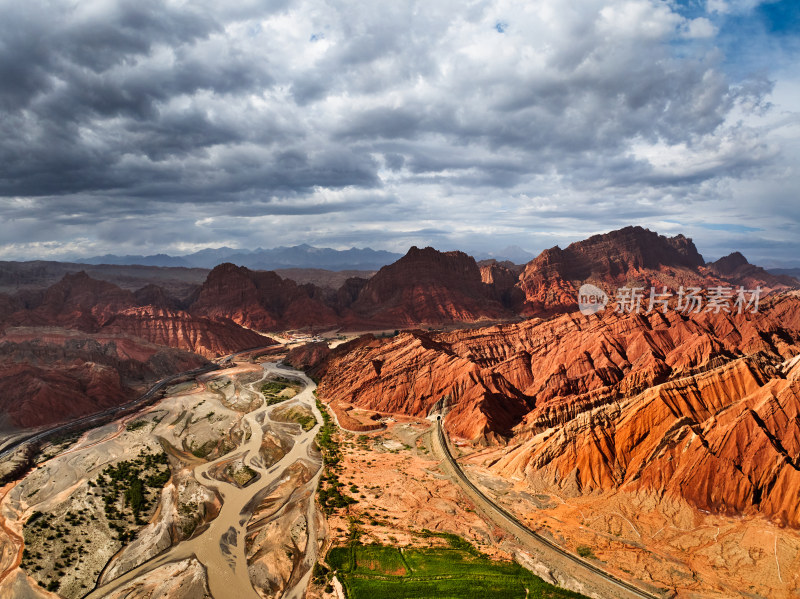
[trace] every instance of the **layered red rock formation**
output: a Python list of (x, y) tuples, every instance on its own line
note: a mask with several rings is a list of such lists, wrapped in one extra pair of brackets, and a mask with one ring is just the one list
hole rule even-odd
[(222, 264), (211, 271), (196, 300), (189, 309), (192, 313), (216, 319), (229, 319), (241, 325), (262, 331), (279, 329), (283, 330), (314, 326), (332, 326), (339, 320), (336, 312), (322, 300), (322, 290), (312, 285), (298, 285), (293, 281), (285, 279), (270, 271), (254, 271), (231, 264)]
[(735, 252), (707, 265), (712, 273), (736, 285), (741, 285), (748, 289), (753, 289), (759, 286), (773, 290), (794, 288), (798, 287), (798, 281), (791, 276), (775, 276), (760, 267), (750, 264), (740, 252)]
[(301, 370), (308, 370), (321, 363), (327, 358), (330, 353), (329, 345), (324, 342), (311, 342), (291, 349), (287, 354), (283, 361), (291, 367)]
[(156, 286), (149, 286), (134, 294), (107, 282), (94, 280), (83, 273), (67, 274), (61, 281), (42, 292), (27, 292), (0, 300), (0, 336), (0, 411), (5, 427), (36, 427), (65, 421), (117, 405), (136, 396), (144, 386), (166, 375), (193, 369), (206, 362), (201, 356), (214, 357), (240, 350), (271, 345), (274, 341), (229, 320), (213, 320), (173, 308), (174, 300)]
[(468, 323), (484, 320), (508, 319), (514, 315), (505, 307), (516, 282), (516, 275), (506, 268), (498, 265), (489, 269), (498, 282), (486, 284), (474, 259), (461, 252), (439, 252), (431, 248), (419, 249), (414, 247), (399, 261), (382, 269), (370, 279), (348, 278), (336, 292), (319, 288), (311, 284), (299, 285), (272, 272), (255, 271), (225, 263), (213, 270), (189, 309), (191, 313), (217, 319), (226, 318), (244, 326), (263, 331), (302, 328), (329, 328), (340, 326), (356, 329)]
[(8, 298), (9, 310), (0, 314), (0, 326), (63, 327), (88, 333), (102, 333), (106, 335), (133, 335), (157, 344), (189, 350), (208, 357), (212, 357), (250, 348), (274, 344), (272, 340), (242, 327), (227, 319), (214, 320), (173, 308), (175, 302), (156, 285), (150, 285), (134, 294), (105, 281), (97, 281), (82, 272), (67, 275), (58, 283), (39, 294), (25, 294), (17, 298)]
[(591, 283), (605, 290), (612, 298), (619, 287), (654, 287), (660, 291), (664, 287), (674, 293), (681, 287), (698, 287), (704, 290), (715, 286), (732, 287), (744, 286), (747, 290), (761, 287), (764, 294), (798, 287), (799, 283), (790, 277), (775, 277), (762, 269), (748, 264), (741, 254), (734, 254), (715, 263), (706, 265), (691, 240), (681, 235), (669, 238), (640, 227), (628, 227), (574, 243), (563, 250), (557, 247), (546, 250), (526, 266), (517, 285), (525, 299), (516, 305), (518, 310), (529, 315), (546, 315), (571, 311), (577, 309), (577, 291), (582, 284)]
[(385, 425), (372, 421), (366, 421), (356, 418), (351, 415), (352, 407), (345, 404), (341, 404), (337, 402), (333, 402), (329, 406), (332, 410), (339, 426), (349, 431), (358, 432), (367, 432), (381, 429)]
[(61, 326), (91, 332), (99, 330), (103, 323), (120, 311), (137, 304), (135, 297), (132, 292), (123, 290), (112, 283), (92, 279), (84, 272), (65, 275), (63, 279), (47, 289), (40, 295), (30, 295), (25, 298), (24, 304), (27, 309), (16, 312), (5, 319), (8, 325), (37, 326)]
[(389, 413), (395, 412), (424, 417), (435, 407), (443, 404), (452, 405), (451, 422), (457, 422), (456, 428), (462, 435), (472, 438), (500, 432), (507, 433), (531, 408), (530, 399), (499, 377), (493, 376), (472, 360), (458, 355), (447, 345), (438, 341), (437, 336), (421, 331), (404, 332), (389, 340), (375, 339), (351, 350), (339, 359), (331, 358), (319, 387), (319, 394), (328, 401), (337, 400), (373, 410)]
[(461, 252), (439, 252), (430, 247), (422, 249), (412, 247), (406, 255), (394, 264), (384, 267), (366, 283), (352, 307), (357, 319), (369, 322), (377, 326), (408, 326), (489, 320), (507, 318), (513, 315), (495, 298), (494, 290), (482, 280), (480, 270), (473, 258)]
[(231, 321), (225, 320), (215, 320), (191, 315), (184, 311), (144, 306), (123, 310), (105, 323), (101, 330), (105, 334), (118, 333), (140, 337), (156, 344), (193, 351), (206, 357), (211, 358), (246, 349), (274, 345), (274, 340), (242, 327)]
[(320, 396), (373, 410), (424, 416), (434, 409), (449, 408), (444, 424), (451, 434), (484, 442), (506, 437), (509, 451), (494, 467), (502, 475), (524, 476), (534, 486), (559, 486), (576, 493), (623, 487), (679, 497), (702, 509), (734, 513), (760, 513), (800, 527), (800, 505), (795, 501), (800, 488), (800, 421), (798, 410), (799, 383), (786, 377), (781, 362), (800, 354), (800, 299), (785, 297), (766, 302), (758, 314), (731, 315), (707, 313), (689, 316), (672, 311), (643, 315), (608, 312), (600, 316), (565, 315), (554, 319), (441, 334), (409, 331), (389, 340), (372, 339), (343, 354), (329, 356), (319, 388)]
[(519, 284), (525, 299), (523, 310), (531, 314), (546, 314), (576, 309), (577, 291), (582, 283), (592, 283), (611, 293), (619, 287), (629, 285), (666, 287), (676, 290), (681, 286), (716, 284), (720, 282), (703, 270), (704, 262), (691, 240), (681, 235), (669, 238), (640, 227), (628, 227), (603, 235), (596, 235), (580, 242), (573, 243), (563, 250), (557, 247), (546, 250), (527, 265), (520, 277)]
[(800, 383), (776, 377), (768, 362), (744, 358), (702, 374), (667, 383), (613, 404), (605, 403), (509, 447), (507, 453), (492, 466), (502, 476), (524, 476), (533, 488), (560, 488), (569, 495), (618, 488), (630, 491), (654, 492), (663, 497), (685, 500), (699, 509), (726, 514), (763, 514), (783, 524), (800, 527), (800, 508), (797, 499), (800, 488)]
[(136, 397), (149, 382), (167, 375), (196, 368), (207, 363), (202, 357), (184, 351), (160, 347), (140, 339), (130, 338), (117, 339), (50, 328), (45, 330), (34, 329), (12, 329), (0, 338), (0, 413), (5, 416), (7, 426), (22, 428), (43, 426), (63, 422), (117, 405)]
[(522, 292), (518, 285), (520, 274), (524, 268), (505, 263), (500, 263), (494, 260), (491, 260), (480, 263), (481, 280), (492, 289), (494, 293), (494, 297), (500, 301), (504, 306), (509, 307), (519, 306), (525, 299)]

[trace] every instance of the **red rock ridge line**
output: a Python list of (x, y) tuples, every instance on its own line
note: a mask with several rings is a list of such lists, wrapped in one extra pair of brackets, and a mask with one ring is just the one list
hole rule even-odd
[(642, 315), (562, 316), (555, 319), (438, 334), (420, 331), (406, 332), (387, 340), (373, 339), (328, 357), (319, 389), (322, 398), (372, 410), (422, 417), (445, 404), (450, 407), (444, 423), (449, 433), (484, 443), (507, 438), (509, 451), (492, 467), (504, 476), (521, 476), (533, 486), (560, 485), (566, 492), (579, 493), (622, 487), (686, 499), (698, 508), (727, 513), (759, 513), (792, 526), (800, 525), (798, 466), (800, 462), (800, 383), (785, 378), (778, 364), (800, 354), (800, 298), (786, 297), (766, 302), (761, 313), (750, 315), (703, 314), (689, 317), (677, 313)]

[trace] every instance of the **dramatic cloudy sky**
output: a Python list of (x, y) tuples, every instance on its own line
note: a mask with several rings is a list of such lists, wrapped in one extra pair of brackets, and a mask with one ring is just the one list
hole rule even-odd
[(0, 259), (65, 258), (106, 253), (184, 253), (205, 247), (268, 247), (305, 243), (340, 248), (355, 246), (403, 251), (412, 244), (480, 252), (516, 244), (532, 252), (630, 224), (691, 236), (708, 259), (739, 249), (760, 264), (800, 264), (800, 3), (795, 0), (565, 0), (486, 1), (192, 0), (0, 0)]

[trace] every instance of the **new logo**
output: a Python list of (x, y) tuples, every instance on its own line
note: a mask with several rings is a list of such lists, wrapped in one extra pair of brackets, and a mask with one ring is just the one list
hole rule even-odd
[(581, 313), (585, 315), (591, 315), (605, 309), (609, 301), (609, 297), (602, 289), (590, 284), (585, 284), (580, 287), (578, 295), (578, 306)]

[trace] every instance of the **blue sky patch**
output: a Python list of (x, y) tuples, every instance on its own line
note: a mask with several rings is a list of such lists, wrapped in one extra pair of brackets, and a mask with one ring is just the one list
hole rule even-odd
[(700, 227), (711, 230), (735, 233), (752, 233), (760, 230), (760, 229), (743, 225), (735, 224), (718, 223), (714, 224), (699, 224)]

